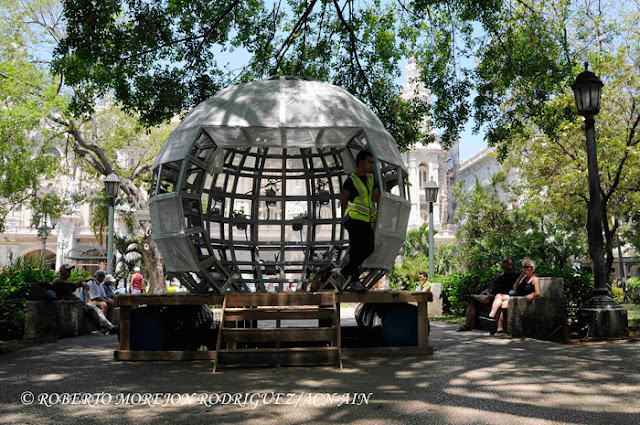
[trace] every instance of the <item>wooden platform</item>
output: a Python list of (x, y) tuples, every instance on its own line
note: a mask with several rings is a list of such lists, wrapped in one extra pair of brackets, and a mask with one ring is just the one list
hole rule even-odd
[[(428, 343), (427, 303), (432, 300), (432, 294), (428, 292), (386, 291), (371, 291), (364, 293), (347, 292), (341, 293), (323, 292), (259, 293), (228, 294), (227, 301), (232, 300), (226, 308), (226, 321), (237, 320), (273, 320), (330, 319), (336, 314), (338, 324), (340, 315), (340, 303), (416, 303), (418, 307), (418, 345), (414, 347), (373, 347), (369, 349), (336, 349), (339, 338), (339, 328), (275, 328), (265, 331), (260, 328), (241, 328), (219, 332), (220, 336), (233, 348), (233, 343), (269, 341), (278, 343), (303, 339), (335, 341), (328, 347), (306, 347), (312, 350), (299, 347), (286, 347), (274, 349), (263, 348), (263, 352), (239, 354), (228, 348), (220, 349), (220, 355), (231, 358), (240, 356), (246, 361), (250, 356), (256, 365), (263, 363), (265, 358), (270, 358), (278, 365), (298, 365), (314, 363), (320, 358), (326, 358), (321, 364), (339, 364), (341, 355), (348, 357), (366, 357), (368, 352), (372, 355), (389, 354), (430, 354), (432, 350)], [(219, 295), (182, 293), (178, 294), (148, 295), (116, 295), (115, 304), (121, 308), (120, 334), (120, 347), (114, 354), (116, 360), (130, 361), (147, 360), (207, 360), (215, 362), (218, 357), (215, 351), (131, 351), (130, 331), (132, 306), (145, 305), (173, 306), (188, 305), (224, 305), (225, 296)], [(245, 307), (263, 305), (259, 310)], [(331, 307), (335, 296), (335, 313)], [(310, 308), (315, 303), (317, 308)]]

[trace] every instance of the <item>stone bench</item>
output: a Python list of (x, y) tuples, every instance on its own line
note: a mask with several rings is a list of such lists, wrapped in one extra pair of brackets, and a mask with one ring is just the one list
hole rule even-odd
[(505, 332), (513, 337), (527, 337), (546, 340), (561, 340), (566, 339), (568, 334), (567, 319), (567, 302), (564, 296), (564, 279), (557, 277), (540, 277), (540, 287), (541, 295), (530, 301), (523, 297), (513, 297), (509, 299), (505, 320)]
[(28, 301), (25, 311), (25, 339), (43, 341), (76, 336), (88, 333), (90, 325), (84, 320), (84, 310), (83, 303), (79, 301), (67, 300), (48, 300), (46, 301)]
[[(47, 300), (45, 301), (28, 301), (25, 311), (25, 333), (24, 338), (29, 340), (46, 341), (82, 335), (97, 330), (95, 326), (87, 320), (84, 320), (84, 306), (82, 302), (71, 300)], [(120, 322), (120, 307), (115, 307), (112, 323), (117, 327)]]
[(443, 306), (442, 287), (442, 283), (432, 283), (430, 287), (430, 291), (433, 295), (433, 300), (428, 302), (428, 317), (434, 317), (443, 316)]

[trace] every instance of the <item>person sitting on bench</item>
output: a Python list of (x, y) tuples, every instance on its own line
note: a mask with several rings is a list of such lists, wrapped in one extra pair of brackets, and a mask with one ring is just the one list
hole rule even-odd
[[(90, 286), (86, 283), (93, 278), (82, 279), (75, 281), (68, 280), (75, 266), (64, 264), (59, 268), (59, 276), (51, 282), (51, 286), (56, 294), (58, 300), (73, 300), (82, 301), (73, 292), (82, 287), (82, 290), (88, 292)], [(83, 302), (85, 316), (87, 320), (99, 329), (103, 334), (116, 334), (118, 331), (118, 327), (114, 326), (111, 322), (107, 320), (102, 311), (97, 307)]]
[(522, 260), (522, 273), (515, 283), (512, 290), (506, 294), (500, 293), (496, 295), (488, 319), (497, 323), (496, 329), (496, 333), (504, 333), (503, 322), (503, 310), (508, 309), (508, 301), (511, 296), (525, 296), (530, 302), (535, 297), (540, 295), (540, 285), (539, 278), (534, 274), (535, 270), (535, 263), (529, 259)]
[(108, 297), (106, 294), (104, 282), (106, 275), (104, 270), (99, 269), (94, 274), (94, 278), (88, 282), (89, 288), (89, 296), (90, 300), (87, 304), (98, 307), (109, 321), (113, 320), (114, 308), (114, 304), (113, 299)]
[(477, 318), (484, 306), (488, 306), (492, 304), (497, 294), (505, 294), (512, 289), (519, 277), (518, 273), (514, 270), (514, 261), (509, 257), (504, 257), (501, 263), (502, 272), (494, 279), (488, 291), (478, 294), (467, 295), (469, 303), (466, 313), (466, 319), (464, 325), (457, 329), (459, 331), (468, 331), (472, 330), (474, 320)]

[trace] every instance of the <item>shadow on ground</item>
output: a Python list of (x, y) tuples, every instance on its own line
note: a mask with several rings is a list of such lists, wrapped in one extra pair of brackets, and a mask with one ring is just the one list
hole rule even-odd
[[(329, 367), (311, 368), (228, 369), (214, 375), (210, 362), (179, 362), (129, 363), (112, 361), (117, 342), (116, 337), (94, 334), (28, 348), (0, 356), (0, 424), (49, 424), (60, 423), (141, 424), (176, 423), (263, 424), (269, 422), (288, 424), (329, 423), (387, 424), (627, 424), (636, 423), (640, 409), (640, 371), (639, 342), (613, 343), (589, 346), (572, 346), (525, 339), (495, 338), (479, 332), (455, 333), (455, 325), (432, 323), (431, 343), (437, 351), (430, 357), (380, 357), (365, 359), (345, 359), (343, 371)], [(104, 393), (111, 396), (111, 403), (92, 405), (42, 405), (37, 398), (52, 393)], [(129, 404), (117, 404), (118, 394), (145, 394), (173, 394), (173, 398), (159, 397), (159, 405), (148, 406), (139, 395), (129, 399)], [(20, 402), (25, 390), (33, 393), (37, 400), (28, 406)], [(235, 403), (225, 404), (231, 398), (224, 393), (237, 394)], [(182, 395), (194, 393), (195, 397), (190, 402)], [(348, 404), (344, 394), (350, 394)], [(362, 394), (369, 398), (365, 404)]]

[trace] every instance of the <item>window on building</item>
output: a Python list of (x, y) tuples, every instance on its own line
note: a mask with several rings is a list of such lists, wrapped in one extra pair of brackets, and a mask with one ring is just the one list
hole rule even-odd
[(427, 166), (423, 164), (422, 163), (419, 167), (420, 182), (420, 186), (423, 187), (427, 184), (429, 176), (429, 172)]

